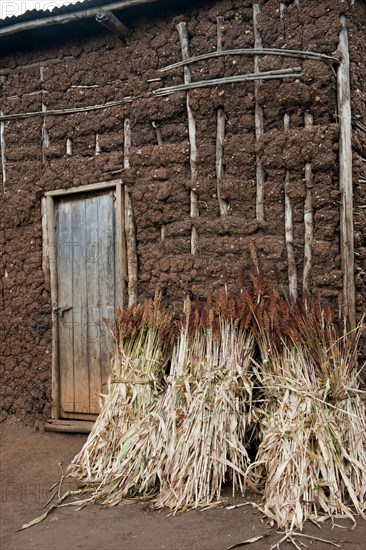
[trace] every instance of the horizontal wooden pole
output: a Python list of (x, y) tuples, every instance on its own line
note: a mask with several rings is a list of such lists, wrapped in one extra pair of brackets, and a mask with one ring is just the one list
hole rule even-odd
[(153, 95), (162, 96), (181, 91), (198, 88), (222, 85), (223, 84), (238, 83), (247, 81), (264, 80), (268, 80), (288, 77), (297, 78), (302, 77), (301, 67), (295, 67), (293, 68), (257, 73), (251, 73), (229, 77), (226, 77), (209, 80), (188, 83), (164, 88), (160, 88), (154, 91), (153, 90)]
[(160, 69), (160, 72), (165, 72), (178, 67), (191, 64), (208, 59), (217, 58), (224, 56), (243, 55), (253, 56), (260, 55), (267, 55), (287, 57), (310, 59), (318, 60), (326, 62), (330, 64), (339, 64), (339, 59), (333, 57), (328, 55), (315, 52), (295, 50), (264, 48), (250, 48), (248, 49), (239, 49), (215, 51), (210, 53), (188, 58)]
[(6, 76), (11, 73), (15, 74), (21, 72), (21, 71), (39, 67), (44, 67), (53, 65), (61, 63), (73, 59), (77, 59), (73, 56), (66, 56), (61, 58), (52, 58), (35, 62), (28, 64), (23, 65), (19, 65), (13, 68), (0, 68), (0, 76)]
[(21, 119), (22, 118), (28, 118), (38, 116), (51, 116), (67, 115), (109, 108), (117, 106), (134, 101), (136, 99), (143, 96), (128, 96), (118, 101), (109, 102), (105, 104), (89, 106), (77, 108), (64, 109), (60, 109), (44, 111), (26, 112), (0, 116), (0, 121)]
[[(70, 13), (42, 18), (15, 24), (0, 29), (0, 38), (21, 32), (38, 29), (44, 27), (60, 24), (68, 24), (80, 20), (95, 17), (102, 7), (100, 6), (90, 9), (73, 12), (70, 7)], [(103, 10), (122, 10), (128, 8), (155, 3), (159, 0), (124, 0), (103, 5)]]

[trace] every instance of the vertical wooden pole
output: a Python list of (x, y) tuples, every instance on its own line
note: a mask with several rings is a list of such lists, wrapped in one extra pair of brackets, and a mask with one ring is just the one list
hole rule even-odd
[(58, 250), (56, 238), (55, 224), (54, 199), (50, 196), (46, 196), (48, 240), (48, 257), (50, 273), (50, 283), (52, 310), (52, 380), (51, 384), (52, 392), (51, 416), (54, 420), (60, 418), (60, 383), (59, 360), (59, 336), (58, 327), (59, 317), (56, 311), (58, 304), (57, 264)]
[(124, 121), (124, 168), (126, 169), (130, 168), (130, 163), (129, 159), (130, 155), (130, 150), (132, 142), (132, 133), (131, 129), (130, 120), (126, 118)]
[(95, 136), (95, 156), (96, 156), (100, 155), (101, 151), (100, 145), (99, 142), (99, 135), (98, 132)]
[[(285, 176), (285, 229), (285, 239), (287, 252), (288, 270), (289, 290), (289, 294), (292, 299), (296, 301), (298, 295), (297, 290), (297, 271), (294, 251), (293, 228), (293, 217), (292, 206), (289, 194), (288, 193), (288, 188), (290, 184), (290, 172), (287, 168)], [(284, 131), (287, 132), (290, 128), (290, 115), (285, 112), (284, 119)]]
[[(221, 182), (223, 178), (224, 172), (223, 160), (224, 148), (225, 130), (226, 120), (224, 108), (220, 107), (217, 111), (217, 128), (216, 151), (216, 168), (217, 190), (217, 194), (220, 216), (222, 217), (226, 217), (228, 212), (229, 206), (221, 197)], [(217, 17), (217, 51), (222, 51), (224, 21), (224, 17)]]
[[(0, 142), (1, 164), (2, 169), (3, 189), (4, 194), (6, 190), (6, 167), (5, 144), (5, 122), (2, 120), (0, 123)], [(0, 76), (0, 82), (3, 86), (6, 82), (6, 77), (7, 76), (4, 75)], [(2, 110), (0, 110), (0, 116), (4, 116), (4, 114)]]
[[(5, 194), (6, 188), (7, 177), (6, 170), (6, 164), (5, 143), (5, 125), (4, 121), (0, 121), (0, 145), (1, 153), (2, 171), (2, 175), (3, 191)], [(1, 116), (5, 115), (1, 109), (0, 114)]]
[(282, 20), (283, 19), (286, 5), (282, 2), (281, 1), (279, 5), (280, 15), (280, 20)]
[(117, 286), (118, 306), (123, 310), (126, 306), (125, 299), (127, 275), (127, 254), (126, 245), (125, 222), (125, 195), (122, 183), (116, 183), (116, 235), (117, 233), (116, 242)]
[(159, 146), (163, 145), (163, 140), (161, 128), (155, 123), (157, 122), (152, 122), (152, 125), (155, 130), (156, 135), (157, 143)]
[[(256, 155), (256, 176), (257, 184), (256, 207), (256, 220), (260, 222), (264, 220), (264, 190), (265, 176), (261, 161), (258, 155)], [(258, 100), (259, 89), (261, 85), (261, 81), (255, 81), (254, 84), (255, 108), (255, 120), (256, 140), (258, 141), (264, 133), (264, 115), (262, 107), (259, 105)], [(253, 19), (254, 37), (255, 41), (254, 46), (257, 49), (262, 48), (262, 42), (257, 24), (258, 15), (260, 14), (260, 8), (259, 4), (253, 4)], [(254, 56), (254, 73), (260, 73), (260, 56)]]
[(220, 216), (223, 218), (227, 216), (228, 211), (229, 207), (227, 203), (222, 199), (221, 194), (221, 182), (223, 178), (224, 173), (223, 162), (224, 143), (225, 133), (225, 122), (226, 122), (224, 109), (219, 108), (217, 112), (217, 128), (216, 151), (216, 169), (217, 189), (217, 193), (219, 208)]
[(66, 143), (66, 155), (68, 156), (72, 156), (72, 140), (69, 138), (67, 138)]
[[(3, 191), (5, 194), (6, 188), (6, 182), (7, 178), (6, 169), (6, 165), (5, 142), (5, 125), (4, 121), (0, 121), (0, 148), (2, 168), (2, 175)], [(3, 75), (0, 78), (0, 84), (5, 85), (7, 77)], [(3, 110), (0, 110), (0, 116), (4, 116)]]
[[(45, 162), (46, 156), (46, 149), (49, 147), (50, 143), (49, 136), (46, 125), (46, 116), (43, 116), (43, 120), (41, 134), (42, 156), (42, 162)], [(44, 68), (42, 65), (40, 68), (40, 80), (42, 84), (42, 88), (43, 87), (44, 75)], [(47, 109), (47, 108), (44, 102), (42, 100), (42, 106), (41, 104), (42, 112), (46, 113)]]
[[(312, 249), (313, 233), (314, 231), (312, 195), (313, 180), (311, 163), (306, 163), (305, 168), (305, 177), (306, 193), (304, 209), (304, 256), (303, 279), (303, 292), (309, 294), (311, 289), (312, 258)], [(313, 127), (313, 117), (309, 112), (305, 112), (304, 118), (305, 122), (305, 128), (310, 129)]]
[[(190, 217), (194, 219), (199, 216), (198, 199), (194, 186), (197, 180), (198, 169), (197, 168), (197, 156), (196, 133), (196, 124), (194, 116), (190, 106), (190, 99), (189, 92), (187, 92), (186, 101), (188, 121), (188, 127), (190, 146), (190, 159), (191, 175), (192, 189), (190, 195)], [(182, 59), (184, 60), (190, 57), (189, 46), (189, 41), (188, 37), (187, 26), (185, 22), (181, 22), (176, 27), (179, 35), (182, 55)], [(197, 250), (198, 240), (197, 229), (192, 225), (191, 238), (191, 253), (195, 254)], [(184, 70), (184, 83), (188, 85), (191, 81), (191, 75), (189, 67), (185, 65)]]
[(350, 74), (348, 40), (345, 15), (341, 15), (340, 20), (341, 28), (339, 36), (339, 43), (338, 50), (342, 53), (337, 73), (337, 96), (340, 131), (339, 144), (339, 187), (341, 196), (340, 215), (340, 236), (341, 258), (343, 278), (343, 298), (348, 307), (350, 327), (355, 328), (356, 322), (354, 263), (354, 236), (353, 213), (353, 189), (352, 166), (352, 131), (351, 108)]
[[(129, 307), (137, 303), (138, 295), (138, 270), (137, 249), (135, 225), (133, 213), (132, 202), (126, 185), (124, 188), (124, 223), (126, 246), (128, 290), (128, 305)], [(132, 136), (130, 120), (126, 118), (124, 122), (124, 169), (130, 169), (130, 150), (132, 142)]]
[(128, 305), (129, 307), (137, 303), (138, 295), (137, 289), (138, 275), (138, 267), (137, 254), (136, 237), (132, 203), (127, 187), (125, 187), (125, 227), (126, 237), (127, 259), (128, 285)]

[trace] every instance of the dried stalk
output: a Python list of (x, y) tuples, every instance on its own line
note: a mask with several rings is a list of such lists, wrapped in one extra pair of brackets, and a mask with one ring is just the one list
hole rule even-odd
[[(304, 224), (305, 228), (304, 245), (304, 257), (303, 280), (303, 292), (309, 294), (311, 286), (312, 258), (312, 245), (314, 228), (313, 225), (313, 215), (312, 192), (313, 183), (312, 178), (312, 172), (311, 163), (306, 163), (305, 168), (305, 176), (306, 194), (304, 210)], [(309, 112), (305, 112), (305, 128), (310, 129), (313, 127), (313, 117)]]
[(68, 473), (77, 477), (93, 490), (100, 484), (105, 484), (116, 476), (114, 471), (124, 459), (128, 446), (123, 438), (134, 423), (138, 422), (146, 416), (153, 402), (157, 399), (162, 383), (166, 365), (171, 355), (172, 337), (172, 315), (160, 307), (160, 296), (156, 294), (154, 301), (150, 300), (124, 311), (118, 310), (113, 332), (116, 342), (116, 349), (112, 364), (111, 378), (109, 382), (108, 393), (104, 398), (100, 413), (85, 444), (80, 452), (73, 460)]
[(255, 488), (263, 490), (263, 501), (259, 508), (273, 524), (290, 531), (301, 530), (307, 518), (316, 523), (321, 516), (334, 517), (344, 516), (354, 521), (355, 512), (365, 519), (366, 457), (366, 425), (365, 404), (358, 386), (357, 357), (362, 325), (352, 334), (344, 334), (345, 322), (335, 317), (330, 308), (308, 298), (300, 306), (280, 299), (278, 294), (262, 288), (255, 315), (255, 324), (261, 360), (254, 368), (258, 385), (266, 405), (261, 411), (260, 429), (258, 435), (260, 441), (256, 460), (249, 468), (247, 474)]
[[(289, 294), (292, 299), (296, 301), (297, 297), (297, 271), (294, 250), (293, 227), (293, 218), (291, 200), (288, 191), (290, 183), (290, 171), (286, 168), (285, 181), (285, 194), (284, 192), (285, 200), (285, 237), (287, 253), (289, 288)], [(284, 131), (287, 132), (290, 128), (290, 115), (286, 113), (284, 116)]]

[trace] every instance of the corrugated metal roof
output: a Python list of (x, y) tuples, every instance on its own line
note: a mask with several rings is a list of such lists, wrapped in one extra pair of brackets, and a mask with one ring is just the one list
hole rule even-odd
[(37, 19), (47, 18), (47, 17), (73, 13), (91, 8), (102, 6), (110, 3), (114, 0), (84, 0), (73, 4), (65, 5), (58, 7), (56, 7), (52, 10), (37, 10), (35, 9), (27, 11), (21, 15), (17, 16), (7, 17), (6, 19), (0, 20), (0, 28), (4, 28), (12, 25)]

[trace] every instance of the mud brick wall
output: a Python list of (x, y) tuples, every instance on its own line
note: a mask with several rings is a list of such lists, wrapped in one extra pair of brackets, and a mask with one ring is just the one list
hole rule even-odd
[[(338, 133), (335, 73), (323, 62), (267, 56), (260, 59), (260, 70), (272, 70), (301, 65), (303, 77), (262, 82), (257, 99), (264, 112), (264, 133), (257, 142), (255, 134), (255, 99), (253, 82), (190, 91), (190, 104), (197, 126), (198, 176), (193, 188), (197, 194), (199, 217), (190, 219), (191, 165), (185, 91), (160, 98), (150, 96), (155, 88), (183, 83), (183, 67), (161, 74), (158, 69), (182, 59), (176, 23), (187, 21), (192, 56), (215, 51), (217, 44), (216, 17), (224, 16), (223, 48), (253, 48), (254, 42), (252, 1), (246, 0), (217, 0), (147, 18), (135, 18), (131, 34), (124, 43), (101, 28), (99, 36), (79, 41), (63, 39), (49, 46), (41, 45), (38, 51), (20, 50), (1, 57), (1, 66), (12, 69), (0, 88), (1, 111), (7, 114), (42, 110), (42, 101), (47, 110), (102, 104), (129, 96), (141, 96), (135, 101), (111, 108), (63, 116), (36, 117), (6, 121), (3, 126), (6, 164), (5, 192), (1, 198), (0, 235), (2, 254), (1, 324), (2, 400), (1, 419), (11, 414), (30, 423), (38, 416), (49, 417), (51, 386), (51, 310), (50, 289), (42, 270), (41, 198), (46, 191), (122, 178), (131, 194), (136, 226), (138, 265), (138, 295), (141, 300), (152, 295), (157, 287), (163, 289), (165, 302), (178, 308), (187, 289), (200, 296), (219, 286), (225, 265), (229, 274), (229, 285), (234, 285), (241, 265), (250, 272), (249, 242), (253, 240), (270, 282), (288, 287), (287, 258), (284, 229), (284, 185), (287, 169), (290, 177), (288, 191), (293, 208), (294, 250), (301, 294), (304, 252), (305, 163), (312, 163), (314, 223), (312, 287), (334, 301), (342, 287), (339, 234)], [(366, 200), (366, 134), (364, 45), (366, 9), (362, 1), (353, 6), (334, 0), (290, 2), (262, 1), (258, 27), (264, 47), (310, 50), (330, 55), (337, 50), (341, 13), (347, 13), (350, 46), (354, 127), (354, 171), (357, 313), (360, 317), (366, 306), (365, 278), (366, 246), (365, 204)], [(253, 72), (253, 58), (237, 56), (191, 64), (192, 81)], [(230, 207), (227, 218), (220, 219), (216, 186), (216, 129), (218, 107), (225, 110), (224, 173), (220, 194)], [(265, 174), (264, 222), (256, 222), (256, 159), (261, 161)], [(131, 121), (132, 139), (129, 169), (123, 169), (124, 119)], [(18, 71), (17, 66), (59, 57), (61, 63)], [(197, 253), (191, 255), (191, 230), (194, 225), (198, 236)], [(313, 128), (304, 129), (305, 110), (313, 116)], [(158, 146), (154, 124), (160, 128), (163, 144)], [(284, 133), (284, 114), (290, 115), (290, 129)], [(48, 136), (49, 146), (42, 149), (41, 133)], [(67, 140), (73, 147), (67, 153)], [(161, 81), (147, 82), (160, 77)]]

